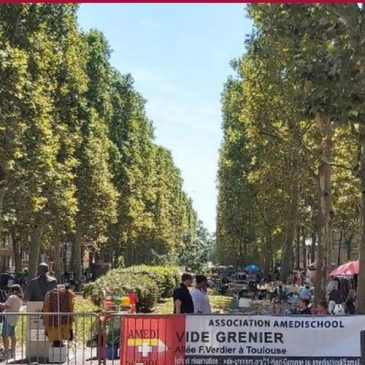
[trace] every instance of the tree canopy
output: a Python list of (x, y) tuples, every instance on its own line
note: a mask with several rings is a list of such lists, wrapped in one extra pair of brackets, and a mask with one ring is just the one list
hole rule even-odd
[(349, 245), (346, 259), (355, 257), (350, 248), (355, 236), (360, 248), (364, 246), (365, 236), (359, 229), (359, 205), (364, 206), (358, 176), (361, 180), (363, 145), (362, 138), (364, 99), (363, 37), (363, 10), (355, 4), (336, 5), (316, 4), (250, 4), (247, 13), (254, 23), (254, 30), (247, 40), (245, 54), (233, 63), (235, 75), (227, 81), (223, 94), (223, 127), (224, 137), (220, 152), (217, 243), (221, 260), (235, 262), (239, 256), (240, 263), (259, 262), (268, 273), (279, 263), (284, 281), (292, 268), (303, 268), (316, 260), (317, 272), (316, 294), (318, 299), (322, 296), (327, 276), (333, 266), (343, 260), (344, 242)]
[(155, 143), (153, 125), (146, 115), (144, 97), (134, 88), (132, 75), (115, 70), (110, 63), (111, 49), (103, 34), (96, 30), (81, 32), (77, 25), (77, 5), (13, 4), (1, 4), (0, 9), (0, 228), (3, 239), (12, 239), (17, 272), (21, 270), (21, 258), (23, 252), (29, 252), (29, 275), (34, 276), (41, 253), (46, 253), (55, 263), (55, 271), (60, 271), (60, 258), (67, 242), (72, 244), (72, 269), (80, 279), (85, 253), (116, 263), (123, 257), (126, 264), (151, 263), (170, 252), (190, 249), (191, 241), (204, 248), (205, 242), (196, 241), (199, 232), (198, 219), (191, 200), (183, 190), (183, 180), (169, 150)]

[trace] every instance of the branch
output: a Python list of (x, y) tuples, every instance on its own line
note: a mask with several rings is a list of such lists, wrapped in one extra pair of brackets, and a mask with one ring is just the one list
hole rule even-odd
[(321, 161), (330, 166), (341, 168), (343, 169), (352, 171), (353, 169), (354, 168), (345, 165), (334, 163), (330, 163), (324, 160), (321, 160)]
[(261, 130), (261, 134), (266, 136), (275, 138), (276, 139), (285, 144), (287, 144), (287, 142), (282, 137), (275, 134), (273, 134), (267, 131), (267, 129), (263, 130)]

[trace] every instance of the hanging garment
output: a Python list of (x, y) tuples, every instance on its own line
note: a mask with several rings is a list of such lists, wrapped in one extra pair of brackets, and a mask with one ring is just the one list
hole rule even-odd
[(351, 284), (350, 280), (347, 278), (341, 278), (339, 282), (339, 290), (341, 297), (344, 303), (346, 300), (347, 299)]
[[(51, 341), (72, 340), (72, 334), (73, 316), (69, 314), (67, 315), (57, 314), (59, 315), (44, 315), (44, 322), (46, 334), (49, 340)], [(56, 289), (48, 292), (44, 301), (43, 310), (44, 312), (65, 313), (73, 313), (75, 296), (69, 289)]]

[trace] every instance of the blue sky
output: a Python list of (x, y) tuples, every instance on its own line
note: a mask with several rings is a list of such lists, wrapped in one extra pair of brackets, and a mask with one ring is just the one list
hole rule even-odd
[(225, 80), (232, 73), (229, 62), (243, 53), (246, 34), (251, 33), (251, 22), (246, 18), (243, 4), (82, 4), (79, 11), (79, 24), (84, 30), (95, 28), (102, 31), (108, 40), (113, 51), (111, 58), (111, 64), (123, 73), (131, 73), (135, 80), (136, 89), (142, 94), (147, 101), (146, 109), (148, 117), (154, 121), (156, 142), (165, 146), (171, 150), (176, 164), (181, 171), (184, 182), (184, 189), (193, 198), (194, 206), (205, 225), (211, 232), (215, 231), (215, 223), (217, 194), (216, 185), (218, 161), (218, 152), (222, 137), (221, 126), (221, 94)]

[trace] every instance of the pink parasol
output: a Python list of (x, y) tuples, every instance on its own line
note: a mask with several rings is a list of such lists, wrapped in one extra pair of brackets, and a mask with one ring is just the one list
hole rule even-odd
[(332, 276), (336, 276), (334, 277), (341, 276), (352, 276), (359, 273), (359, 260), (355, 260), (357, 261), (351, 261), (344, 264), (340, 266), (334, 270), (328, 275)]

